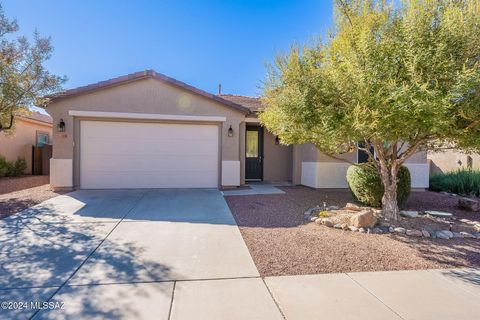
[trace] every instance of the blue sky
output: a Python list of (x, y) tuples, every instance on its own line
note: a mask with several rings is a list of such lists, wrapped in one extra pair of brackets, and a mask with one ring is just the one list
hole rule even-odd
[(169, 0), (145, 1), (98, 0), (94, 1), (29, 0), (1, 0), (7, 17), (16, 17), (20, 25), (20, 34), (30, 35), (36, 29), (43, 35), (51, 36), (55, 50), (52, 58), (48, 63), (49, 70), (69, 78), (64, 88), (71, 88), (146, 69), (152, 69), (216, 94), (219, 82), (223, 87), (223, 92), (245, 95), (258, 95), (265, 75), (265, 65), (273, 60), (276, 53), (287, 51), (292, 43), (304, 43), (310, 41), (313, 37), (326, 34), (332, 23), (332, 1), (299, 0), (219, 1), (210, 0), (198, 1)]

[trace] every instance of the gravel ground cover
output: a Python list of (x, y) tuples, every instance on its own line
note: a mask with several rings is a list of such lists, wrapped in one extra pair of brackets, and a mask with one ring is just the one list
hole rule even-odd
[(4, 194), (25, 189), (30, 188), (41, 186), (49, 183), (49, 175), (35, 175), (37, 176), (29, 175), (24, 176), (16, 177), (0, 177), (0, 194)]
[[(469, 267), (480, 267), (480, 242), (476, 239), (449, 239), (414, 238), (399, 234), (366, 234), (334, 229), (304, 221), (304, 211), (317, 205), (334, 205), (342, 207), (348, 202), (354, 202), (349, 191), (333, 191), (315, 190), (303, 187), (282, 187), (286, 194), (276, 195), (231, 196), (225, 198), (235, 217), (243, 237), (262, 276), (371, 271), (421, 269)], [(426, 191), (428, 192), (413, 192), (404, 209), (411, 210), (435, 210), (453, 212), (457, 217), (480, 221), (480, 214), (461, 210), (456, 207), (458, 197)]]
[(55, 192), (51, 191), (49, 183), (41, 186), (36, 187), (8, 193), (0, 195), (0, 219), (1, 219), (21, 211), (27, 208), (59, 195), (62, 193)]

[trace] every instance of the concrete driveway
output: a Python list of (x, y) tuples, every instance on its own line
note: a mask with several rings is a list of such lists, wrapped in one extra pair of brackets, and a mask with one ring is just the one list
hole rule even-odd
[(0, 260), (2, 264), (0, 271), (0, 301), (56, 301), (65, 303), (62, 310), (35, 310), (31, 308), (7, 311), (11, 317), (58, 318), (83, 318), (188, 319), (192, 317), (191, 312), (198, 312), (198, 293), (203, 297), (202, 306), (210, 314), (208, 302), (216, 305), (221, 301), (232, 304), (228, 310), (242, 318), (258, 318), (265, 319), (280, 318), (280, 314), (256, 268), (230, 211), (219, 191), (202, 189), (158, 189), (154, 190), (84, 190), (57, 197), (0, 221)]
[(216, 190), (183, 190), (93, 190), (79, 191), (57, 197), (0, 221), (0, 318), (11, 319), (241, 319), (299, 319), (477, 319), (480, 294), (480, 270), (433, 270), (309, 275), (261, 278), (252, 260), (231, 213), (220, 192)]

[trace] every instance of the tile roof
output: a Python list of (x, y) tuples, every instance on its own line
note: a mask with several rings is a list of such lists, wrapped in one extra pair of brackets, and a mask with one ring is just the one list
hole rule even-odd
[(177, 86), (193, 93), (215, 101), (242, 112), (246, 114), (250, 112), (249, 108), (217, 95), (212, 94), (185, 83), (172, 78), (152, 70), (146, 70), (118, 77), (92, 84), (68, 90), (49, 96), (50, 100), (50, 103), (56, 101), (70, 97), (89, 93), (98, 90), (142, 79), (151, 78)]
[(46, 123), (51, 124), (53, 123), (53, 120), (49, 115), (40, 113), (41, 112), (33, 112), (26, 114), (22, 114), (16, 115), (21, 118), (29, 119), (37, 121)]
[(237, 95), (229, 94), (221, 94), (223, 95), (218, 95), (222, 98), (241, 105), (248, 108), (253, 112), (257, 112), (262, 110), (262, 105), (261, 101), (259, 97), (253, 97)]

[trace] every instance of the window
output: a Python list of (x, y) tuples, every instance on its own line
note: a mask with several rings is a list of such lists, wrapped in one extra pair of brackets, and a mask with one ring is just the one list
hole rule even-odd
[[(369, 158), (368, 153), (362, 150), (357, 149), (357, 159), (358, 159), (357, 163), (364, 163), (368, 162)], [(363, 148), (365, 148), (365, 143), (363, 142), (359, 142), (358, 145), (358, 147)], [(370, 151), (373, 155), (374, 153), (374, 148), (372, 147), (370, 147)]]
[(246, 139), (246, 157), (249, 158), (254, 158), (258, 157), (259, 153), (258, 138), (259, 132), (257, 131), (253, 131), (247, 130)]
[(473, 165), (473, 158), (471, 156), (467, 156), (467, 167), (468, 169), (472, 169)]
[(41, 147), (47, 144), (49, 144), (49, 134), (44, 132), (37, 132), (36, 141), (36, 145), (37, 147)]

